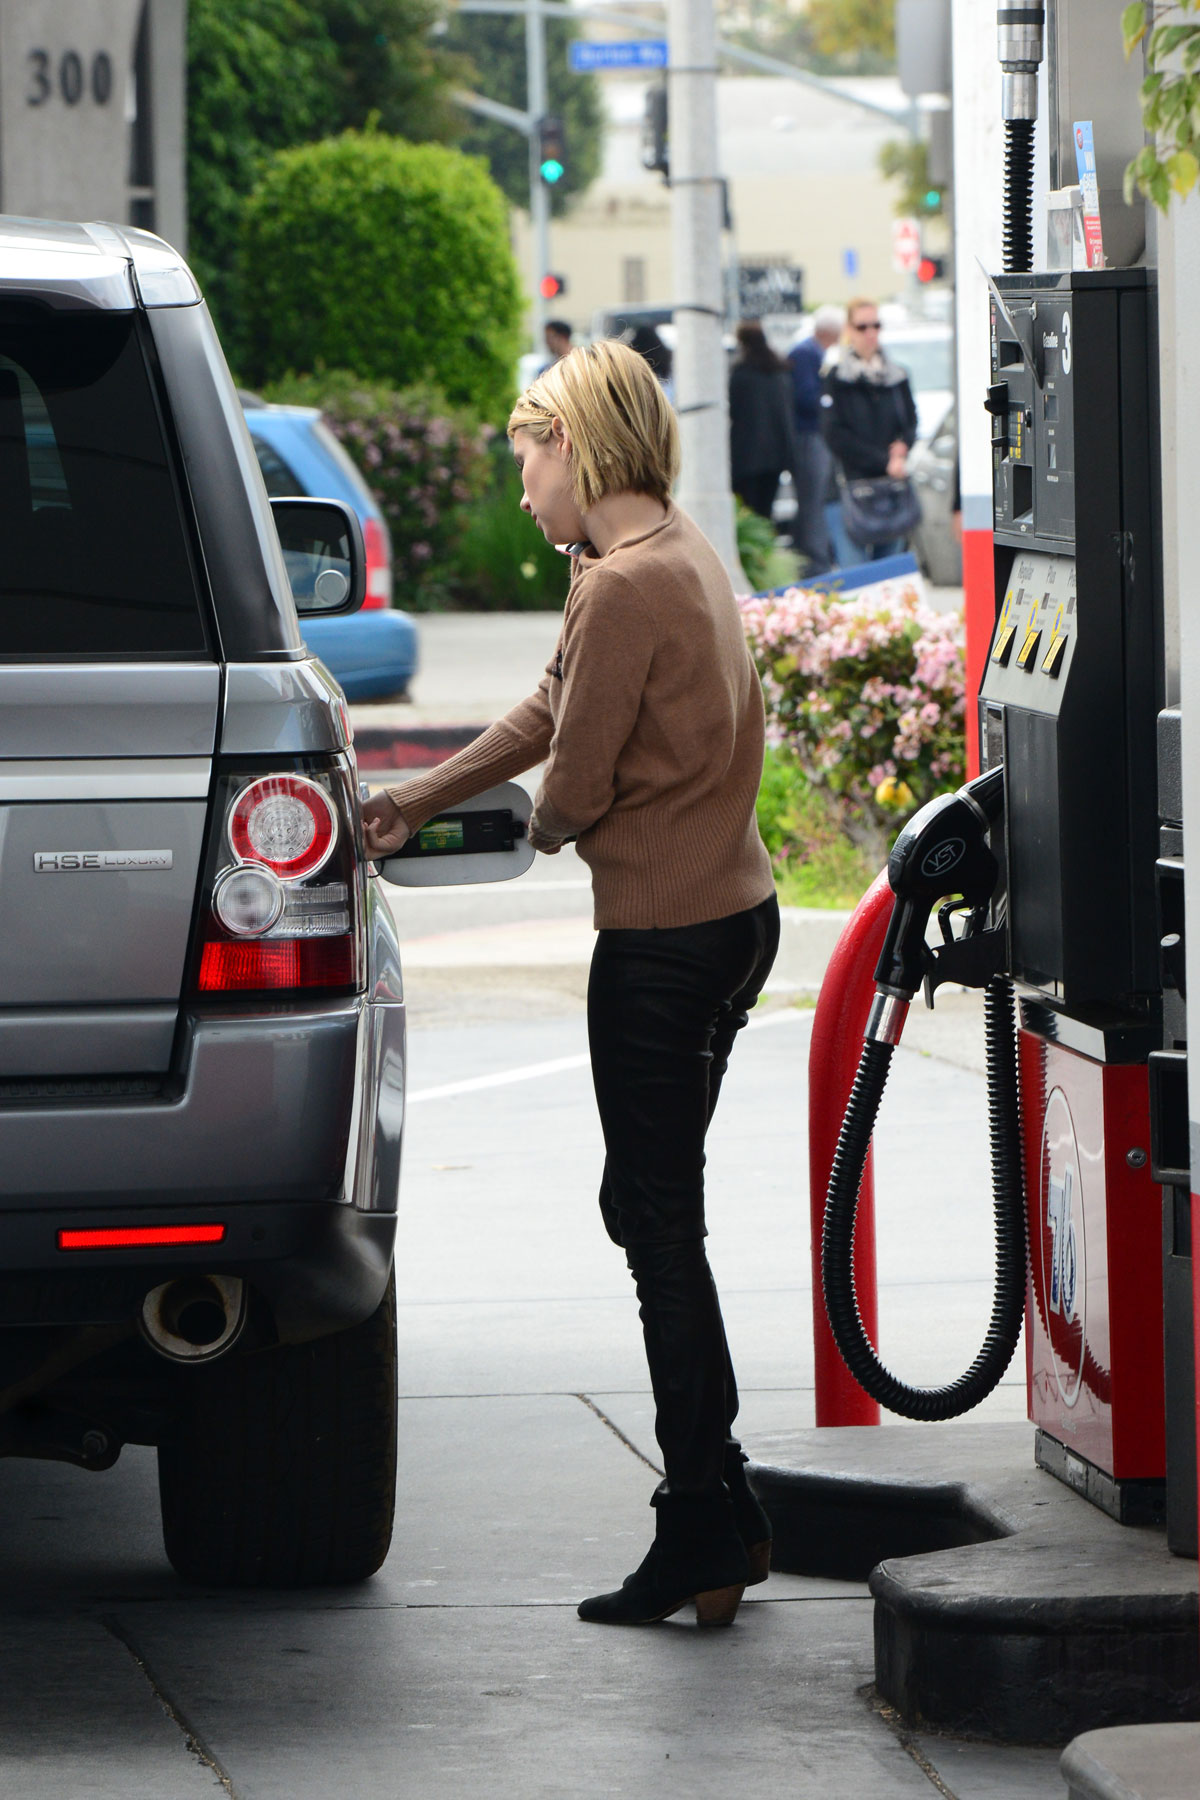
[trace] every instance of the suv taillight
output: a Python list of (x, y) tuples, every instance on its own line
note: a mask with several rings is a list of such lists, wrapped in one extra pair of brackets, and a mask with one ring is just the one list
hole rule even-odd
[(364, 539), (366, 570), (366, 589), (362, 610), (388, 608), (392, 601), (391, 550), (386, 528), (379, 519), (368, 517), (364, 525)]
[(207, 865), (194, 979), (195, 990), (204, 995), (355, 989), (359, 984), (362, 964), (363, 898), (355, 848), (353, 784), (346, 769), (319, 770), (310, 768), (226, 775), (217, 786), (218, 817)]

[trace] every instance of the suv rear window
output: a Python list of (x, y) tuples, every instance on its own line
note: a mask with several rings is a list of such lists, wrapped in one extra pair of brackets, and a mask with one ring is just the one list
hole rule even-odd
[(178, 496), (133, 314), (12, 315), (0, 309), (0, 661), (21, 658), (206, 655), (203, 619)]

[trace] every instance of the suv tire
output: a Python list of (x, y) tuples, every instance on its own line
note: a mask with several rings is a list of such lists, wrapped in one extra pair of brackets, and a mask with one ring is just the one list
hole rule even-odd
[(298, 1587), (362, 1581), (376, 1572), (387, 1554), (393, 1526), (397, 1443), (397, 1366), (395, 1274), (377, 1311), (356, 1327), (309, 1342), (226, 1357), (203, 1369), (181, 1370), (175, 1425), (157, 1453), (165, 1551), (177, 1573), (187, 1581), (218, 1586)]

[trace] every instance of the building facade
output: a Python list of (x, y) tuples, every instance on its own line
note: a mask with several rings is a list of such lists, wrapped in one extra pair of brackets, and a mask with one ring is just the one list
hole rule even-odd
[(0, 7), (0, 211), (23, 216), (129, 223), (154, 230), (183, 250), (186, 246), (184, 144), (186, 0), (5, 0)]
[[(906, 102), (897, 82), (888, 78), (863, 78), (839, 83), (881, 106), (895, 107), (897, 122), (849, 104), (837, 95), (774, 77), (720, 77), (717, 85), (721, 167), (728, 181), (731, 228), (725, 244), (725, 259), (760, 266), (789, 266), (803, 270), (805, 305), (845, 301), (860, 293), (884, 298), (904, 286), (893, 265), (892, 236), (899, 190), (878, 169), (883, 143), (903, 136)], [(566, 278), (565, 296), (554, 308), (582, 330), (599, 308), (669, 304), (673, 297), (669, 189), (640, 163), (646, 79), (604, 75), (608, 125), (602, 173), (568, 214), (551, 225), (551, 269)], [(515, 243), (523, 268), (528, 264), (528, 220), (523, 212), (515, 216)], [(945, 229), (939, 220), (931, 232), (935, 254), (945, 245)]]

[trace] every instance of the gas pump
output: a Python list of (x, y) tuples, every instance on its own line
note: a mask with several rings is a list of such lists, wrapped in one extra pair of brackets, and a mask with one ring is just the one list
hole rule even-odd
[[(828, 1189), (821, 1267), (830, 1326), (851, 1372), (880, 1403), (913, 1418), (949, 1418), (975, 1404), (1005, 1372), (1025, 1313), (1028, 1405), (1036, 1462), (1125, 1524), (1170, 1519), (1171, 1548), (1195, 1555), (1195, 1450), (1188, 1431), (1192, 1392), (1186, 1081), (1183, 1062), (1182, 857), (1177, 713), (1164, 712), (1163, 616), (1159, 573), (1154, 270), (1145, 267), (1032, 270), (1033, 136), (1044, 7), (1024, 1), (998, 10), (1006, 134), (1005, 273), (989, 280), (994, 624), (978, 699), (982, 776), (921, 810), (900, 835), (887, 868), (896, 899), (863, 1050)], [(851, 1271), (855, 1200), (888, 1063), (913, 994), (948, 981), (987, 988), (989, 1087), (998, 1247), (996, 1300), (986, 1341), (970, 1371), (944, 1390), (912, 1390), (882, 1367), (857, 1316)], [(1164, 1364), (1172, 1431), (1170, 1499), (1164, 1429)], [(1098, 21), (1076, 4), (1076, 47)], [(940, 901), (941, 944), (928, 946), (925, 927)], [(1050, 7), (1052, 36), (1073, 7), (1062, 0)], [(1168, 1305), (1164, 1345), (1164, 1245)]]

